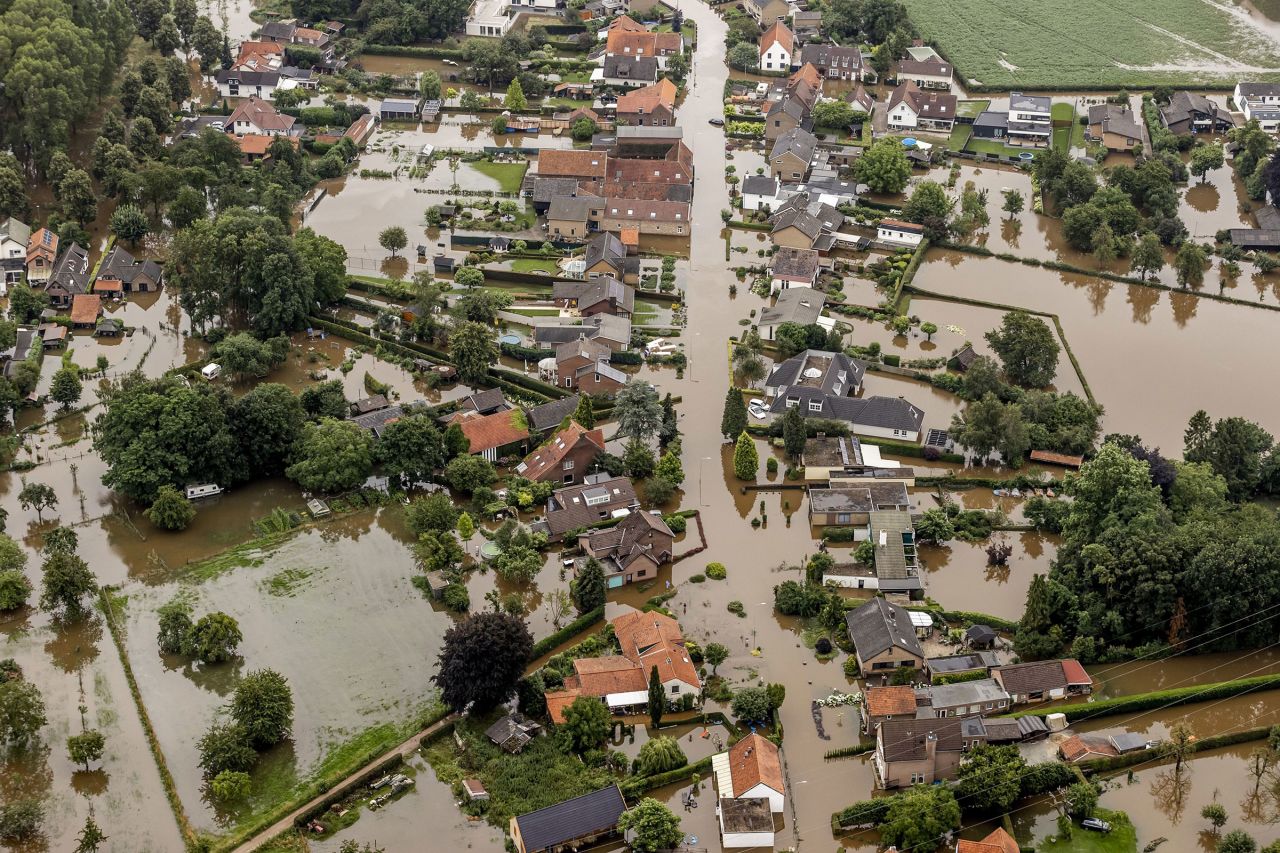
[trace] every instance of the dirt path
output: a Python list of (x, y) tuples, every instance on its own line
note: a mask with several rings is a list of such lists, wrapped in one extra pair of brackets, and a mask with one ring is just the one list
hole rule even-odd
[(324, 801), (344, 794), (356, 785), (357, 781), (372, 768), (392, 757), (406, 758), (418, 749), (423, 739), (433, 735), (442, 728), (458, 720), (457, 715), (449, 715), (414, 735), (402, 743), (362, 766), (326, 792), (310, 800), (287, 815), (234, 849), (231, 853), (250, 853), (273, 838), (289, 830), (299, 816), (315, 808)]

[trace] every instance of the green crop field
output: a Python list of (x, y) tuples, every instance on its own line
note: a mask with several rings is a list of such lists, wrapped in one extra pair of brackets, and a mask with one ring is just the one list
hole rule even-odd
[[(1076, 0), (1068, 5), (1056, 0), (904, 0), (919, 31), (940, 47), (974, 91), (1104, 89), (1148, 87), (1161, 84), (1233, 85), (1239, 79), (1280, 81), (1280, 46), (1248, 14), (1227, 0), (1153, 0), (1124, 4), (1106, 0)], [(1241, 65), (1263, 70), (1240, 71)]]

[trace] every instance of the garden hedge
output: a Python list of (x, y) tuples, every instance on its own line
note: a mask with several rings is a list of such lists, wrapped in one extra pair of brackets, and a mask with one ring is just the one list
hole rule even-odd
[(1013, 717), (1034, 716), (1045, 716), (1055, 713), (1063, 713), (1071, 723), (1114, 715), (1176, 706), (1185, 704), (1223, 699), (1268, 690), (1280, 689), (1280, 674), (1269, 675), (1159, 691), (1061, 706), (1032, 709), (1012, 714)]
[(583, 632), (604, 618), (605, 608), (601, 606), (580, 616), (560, 629), (535, 643), (533, 647), (532, 658), (537, 659), (557, 648), (565, 642)]

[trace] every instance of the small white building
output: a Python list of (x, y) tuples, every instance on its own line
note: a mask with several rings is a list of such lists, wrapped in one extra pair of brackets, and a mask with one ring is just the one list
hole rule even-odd
[(509, 31), (515, 19), (509, 12), (508, 0), (476, 0), (466, 21), (465, 28), (467, 36), (475, 36), (501, 38)]
[(785, 785), (778, 745), (754, 732), (738, 742), (730, 750), (715, 755), (712, 760), (713, 779), (717, 795), (717, 814), (721, 828), (722, 844), (725, 848), (762, 847), (772, 849), (774, 838), (772, 816), (785, 810)]
[(1257, 120), (1262, 130), (1269, 132), (1280, 130), (1280, 84), (1256, 82), (1238, 82), (1235, 87), (1231, 101), (1237, 109), (1243, 113), (1246, 120)]
[(794, 35), (782, 20), (778, 20), (762, 35), (759, 45), (760, 54), (759, 65), (762, 71), (791, 71), (795, 52)]
[(744, 211), (757, 211), (767, 208), (771, 210), (780, 204), (779, 193), (780, 182), (777, 178), (770, 175), (749, 175), (742, 181), (742, 206)]
[(923, 227), (918, 224), (892, 219), (884, 219), (877, 225), (877, 240), (884, 243), (915, 248), (923, 241)]

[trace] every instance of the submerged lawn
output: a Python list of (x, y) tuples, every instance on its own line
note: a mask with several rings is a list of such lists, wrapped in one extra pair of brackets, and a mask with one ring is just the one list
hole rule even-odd
[(524, 163), (496, 163), (489, 161), (479, 160), (467, 163), (468, 167), (489, 177), (498, 182), (503, 192), (512, 193), (518, 192), (528, 164)]
[(1136, 831), (1125, 812), (1097, 809), (1095, 816), (1111, 824), (1112, 830), (1107, 834), (1084, 829), (1077, 824), (1073, 828), (1071, 839), (1046, 840), (1036, 843), (1036, 850), (1042, 853), (1136, 853), (1137, 849)]

